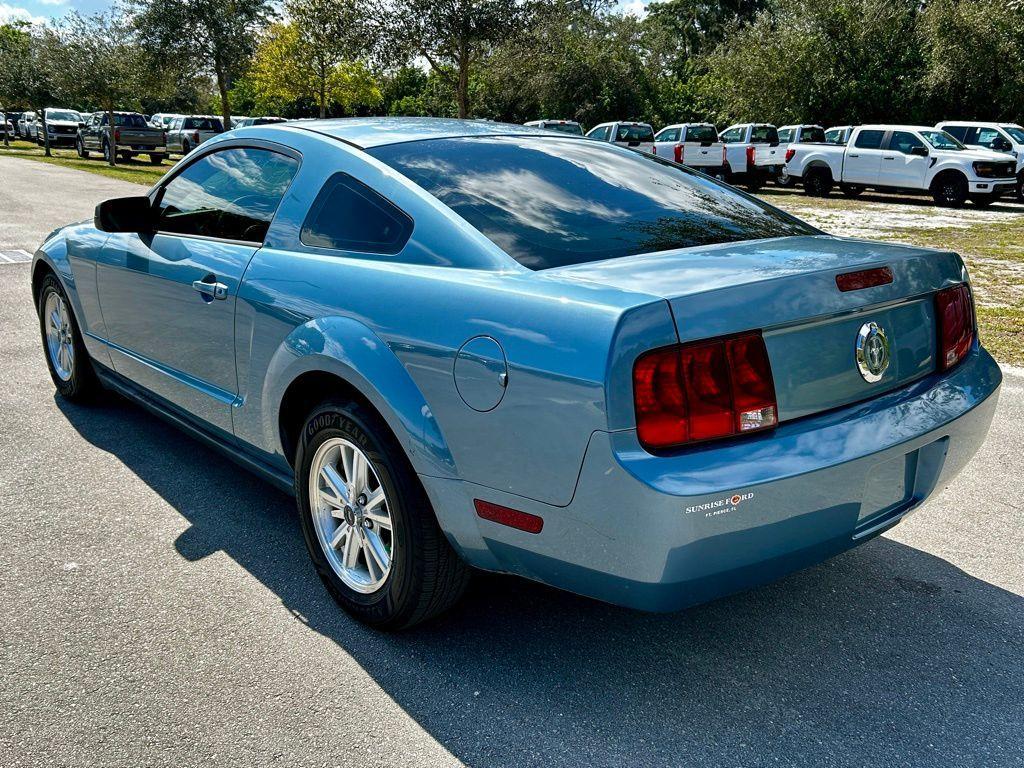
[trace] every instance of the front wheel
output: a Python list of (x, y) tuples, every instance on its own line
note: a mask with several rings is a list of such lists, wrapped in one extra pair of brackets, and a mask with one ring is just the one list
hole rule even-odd
[(52, 273), (44, 278), (40, 291), (37, 308), (44, 350), (50, 375), (59, 393), (63, 398), (73, 401), (80, 401), (91, 395), (100, 387), (92, 366), (79, 329), (66, 294), (60, 282)]
[(932, 185), (932, 193), (935, 203), (941, 207), (956, 208), (962, 207), (968, 196), (968, 185), (966, 180), (962, 175), (950, 173), (937, 179)]
[(79, 137), (76, 142), (76, 148), (78, 156), (83, 159), (88, 159), (90, 153), (85, 147), (83, 140)]
[(448, 542), (438, 524), (428, 498), (401, 447), (379, 415), (366, 406), (354, 401), (331, 401), (314, 410), (303, 426), (296, 458), (296, 496), (306, 545), (317, 573), (338, 604), (357, 619), (377, 628), (403, 630), (443, 612), (462, 595), (470, 572)]

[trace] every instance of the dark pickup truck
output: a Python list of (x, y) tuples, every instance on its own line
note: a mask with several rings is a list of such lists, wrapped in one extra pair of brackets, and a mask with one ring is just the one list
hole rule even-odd
[[(114, 112), (114, 150), (118, 156), (124, 159), (130, 159), (138, 154), (148, 154), (153, 165), (160, 164), (167, 155), (166, 141), (164, 131), (148, 124), (143, 115), (133, 112)], [(105, 160), (109, 160), (111, 149), (109, 126), (109, 115), (105, 112), (96, 112), (86, 117), (84, 126), (79, 128), (76, 147), (80, 157), (88, 158), (91, 151), (99, 151)]]

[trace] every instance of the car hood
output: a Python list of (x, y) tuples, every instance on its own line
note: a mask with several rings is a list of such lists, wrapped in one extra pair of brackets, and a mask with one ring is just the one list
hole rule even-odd
[[(967, 148), (966, 152), (970, 152), (970, 161), (985, 160), (995, 162), (1006, 162), (1010, 157), (1008, 153), (998, 153), (990, 150)], [(944, 157), (964, 157), (964, 151), (940, 151), (939, 154)]]

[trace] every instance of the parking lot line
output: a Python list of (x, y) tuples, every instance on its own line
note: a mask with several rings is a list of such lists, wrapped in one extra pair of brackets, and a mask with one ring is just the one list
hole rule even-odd
[(24, 250), (12, 250), (0, 251), (0, 264), (4, 264), (23, 263), (31, 261), (32, 257), (31, 254)]

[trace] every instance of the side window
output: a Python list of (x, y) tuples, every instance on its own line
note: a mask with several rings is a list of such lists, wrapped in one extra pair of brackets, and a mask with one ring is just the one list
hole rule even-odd
[(603, 141), (607, 140), (608, 135), (610, 130), (610, 126), (600, 126), (591, 130), (587, 135), (588, 137)]
[(963, 126), (947, 125), (943, 130), (953, 136), (958, 140), (962, 142), (966, 141), (967, 134), (969, 130), (967, 126)]
[(345, 173), (335, 173), (325, 184), (312, 205), (300, 231), (300, 241), (305, 245), (323, 248), (391, 255), (399, 253), (404, 247), (413, 229), (413, 223), (410, 217), (372, 189)]
[(864, 149), (880, 149), (885, 132), (882, 130), (867, 129), (869, 130), (860, 130), (854, 143), (856, 147)]
[(736, 143), (741, 140), (743, 132), (743, 128), (734, 128), (724, 132), (721, 137), (721, 141), (724, 143)]
[(904, 154), (910, 154), (913, 147), (923, 147), (924, 144), (918, 137), (911, 133), (903, 131), (895, 131), (891, 137), (889, 148)]
[(976, 140), (972, 142), (985, 147), (992, 148), (993, 144), (997, 142), (1001, 137), (999, 133), (996, 129), (988, 128), (977, 128), (978, 134)]
[(674, 142), (679, 140), (680, 129), (676, 128), (666, 129), (658, 134), (655, 140), (659, 142)]
[(782, 143), (788, 143), (792, 141), (793, 129), (785, 129), (778, 132), (779, 142)]
[(165, 185), (158, 198), (158, 219), (157, 228), (160, 232), (257, 243), (262, 243), (276, 210), (298, 167), (298, 161), (280, 153), (258, 148), (229, 148), (206, 155), (191, 164)]

